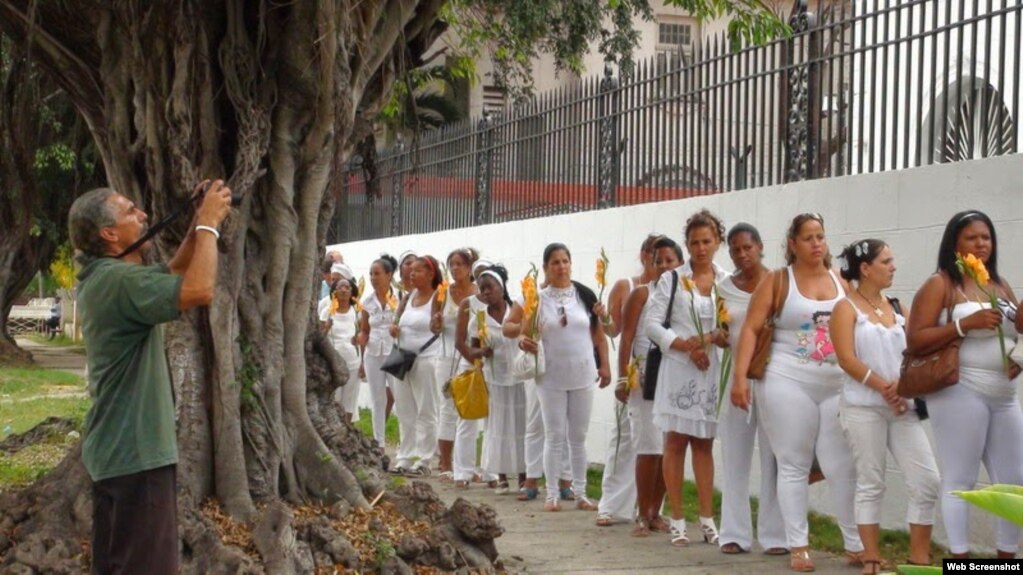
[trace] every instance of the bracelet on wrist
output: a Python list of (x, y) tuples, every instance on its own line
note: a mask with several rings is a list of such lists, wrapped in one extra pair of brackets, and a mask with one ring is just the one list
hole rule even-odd
[(868, 369), (864, 376), (860, 381), (861, 384), (867, 386), (867, 383), (869, 379), (872, 374), (872, 369)]
[(953, 323), (955, 330), (957, 334), (960, 338), (964, 338), (967, 336), (961, 326), (961, 318), (956, 318)]
[(196, 225), (195, 228), (196, 231), (206, 231), (212, 233), (219, 241), (220, 235), (219, 231), (215, 228), (210, 226), (202, 225)]

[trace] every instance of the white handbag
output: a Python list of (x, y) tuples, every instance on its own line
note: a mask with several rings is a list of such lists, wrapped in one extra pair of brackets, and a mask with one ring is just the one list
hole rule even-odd
[(533, 354), (519, 349), (516, 354), (511, 363), (511, 374), (513, 381), (518, 382), (539, 378), (545, 371), (545, 366), (544, 349), (542, 343), (537, 341), (537, 354)]

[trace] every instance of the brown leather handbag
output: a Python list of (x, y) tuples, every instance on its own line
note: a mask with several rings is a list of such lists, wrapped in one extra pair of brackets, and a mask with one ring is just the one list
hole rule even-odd
[[(912, 354), (908, 351), (904, 352), (900, 376), (896, 391), (899, 396), (912, 399), (927, 395), (958, 383), (959, 377), (959, 351), (961, 340), (957, 339), (941, 349), (925, 354)], [(947, 287), (945, 302), (946, 314), (946, 323), (951, 324), (954, 305), (953, 290), (951, 280), (942, 275)]]
[(751, 379), (761, 380), (764, 376), (770, 357), (770, 352), (776, 323), (782, 310), (788, 291), (788, 268), (781, 268), (775, 271), (774, 297), (772, 303), (772, 312), (761, 329), (757, 337), (753, 355), (746, 376)]

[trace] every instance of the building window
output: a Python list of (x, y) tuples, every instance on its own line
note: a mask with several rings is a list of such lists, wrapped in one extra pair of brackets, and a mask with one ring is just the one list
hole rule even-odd
[(690, 24), (678, 22), (658, 22), (658, 42), (659, 47), (680, 47), (687, 48), (691, 45), (692, 28)]

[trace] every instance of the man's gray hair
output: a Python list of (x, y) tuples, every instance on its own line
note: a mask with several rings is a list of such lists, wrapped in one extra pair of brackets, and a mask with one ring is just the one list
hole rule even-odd
[(100, 237), (99, 232), (102, 228), (116, 225), (116, 214), (113, 207), (109, 202), (110, 197), (116, 193), (112, 188), (97, 188), (85, 193), (76, 199), (70, 209), (68, 221), (69, 229), (69, 236), (72, 246), (76, 251), (76, 258), (82, 266), (97, 258), (107, 255), (108, 248), (106, 242)]

